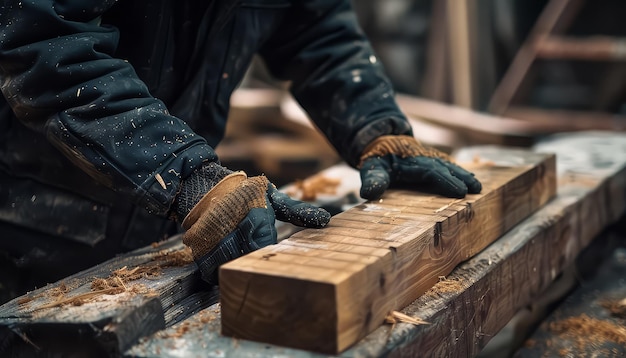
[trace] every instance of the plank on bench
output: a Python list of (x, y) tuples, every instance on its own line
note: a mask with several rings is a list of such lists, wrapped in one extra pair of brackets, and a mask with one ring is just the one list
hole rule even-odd
[(381, 325), (389, 312), (404, 307), (426, 291), (461, 262), (473, 256), (549, 200), (556, 192), (555, 156), (519, 150), (500, 148), (477, 153), (480, 164), (465, 163), (483, 183), (483, 193), (457, 200), (403, 190), (389, 190), (380, 201), (365, 203), (335, 216), (326, 228), (300, 231), (277, 245), (267, 247), (225, 265), (220, 270), (222, 316), (222, 332), (227, 335), (281, 345), (329, 353), (342, 351)]
[[(401, 311), (406, 314), (425, 320), (432, 324), (417, 326), (406, 323), (381, 326), (341, 355), (349, 357), (398, 356), (476, 356), (488, 342), (519, 310), (532, 302), (601, 230), (626, 212), (626, 136), (618, 133), (581, 133), (546, 138), (534, 149), (557, 154), (558, 181), (559, 185), (557, 197), (478, 254), (458, 267), (443, 280)], [(226, 337), (220, 334), (220, 304), (213, 306), (186, 320), (149, 337), (126, 352), (126, 357), (181, 356), (198, 357), (210, 354), (238, 357), (267, 357), (322, 358), (328, 355)], [(477, 153), (474, 149), (461, 152), (461, 158), (470, 159)], [(383, 222), (390, 219), (380, 217)]]

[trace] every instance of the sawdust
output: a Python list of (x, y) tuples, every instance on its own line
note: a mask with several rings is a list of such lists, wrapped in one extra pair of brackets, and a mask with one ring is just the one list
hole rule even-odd
[(341, 179), (335, 178), (330, 178), (320, 174), (319, 174), (303, 180), (297, 180), (294, 184), (294, 188), (286, 193), (293, 197), (297, 197), (303, 201), (315, 201), (320, 194), (336, 194), (336, 189), (341, 182)]
[(622, 326), (606, 321), (593, 318), (584, 314), (574, 317), (570, 317), (562, 320), (550, 323), (549, 328), (552, 332), (558, 334), (562, 337), (571, 340), (578, 351), (585, 351), (588, 346), (604, 342), (610, 341), (622, 345), (626, 345), (626, 328)]
[(71, 291), (80, 285), (78, 282), (70, 285), (63, 282), (47, 291), (45, 295), (53, 299), (50, 303), (37, 307), (37, 310), (68, 305), (73, 305), (78, 306), (104, 295), (117, 295), (125, 292), (135, 295), (139, 294), (156, 297), (157, 293), (141, 284), (130, 284), (130, 282), (142, 279), (154, 279), (162, 274), (162, 269), (166, 267), (184, 266), (193, 262), (193, 257), (190, 248), (187, 247), (173, 252), (164, 250), (157, 253), (150, 262), (130, 268), (125, 266), (112, 272), (107, 278), (92, 278), (90, 285), (90, 292), (84, 293), (69, 297), (65, 296)]
[(52, 297), (61, 297), (63, 296), (71, 290), (70, 286), (68, 286), (63, 280), (59, 285), (47, 291), (47, 296)]
[(118, 294), (124, 292), (139, 294), (150, 294), (144, 285), (136, 285), (128, 286), (129, 282), (141, 279), (154, 279), (162, 274), (162, 269), (166, 267), (171, 267), (184, 266), (193, 262), (193, 258), (191, 250), (188, 246), (180, 250), (171, 252), (167, 251), (158, 252), (149, 263), (129, 268), (125, 266), (112, 272), (107, 278), (94, 278), (91, 283), (91, 287), (92, 291), (98, 291), (107, 290), (113, 294)]
[(455, 278), (449, 279), (444, 276), (439, 276), (439, 282), (436, 284), (429, 290), (425, 293), (426, 297), (430, 297), (432, 298), (437, 297), (443, 294), (454, 293), (462, 291), (464, 287), (462, 280), (459, 278)]
[(19, 306), (27, 304), (35, 299), (31, 296), (25, 296), (20, 298), (19, 298), (17, 302)]
[(179, 323), (168, 330), (160, 331), (156, 333), (156, 337), (161, 338), (179, 338), (183, 336), (189, 332), (193, 330), (197, 330), (202, 329), (209, 323), (218, 318), (216, 311), (210, 310), (203, 310), (196, 314), (191, 318)]
[(18, 306), (22, 306), (27, 305), (35, 300), (44, 296), (44, 293), (33, 294), (31, 293), (27, 293), (27, 294), (17, 299)]
[(183, 249), (175, 251), (168, 251), (164, 250), (157, 253), (152, 260), (156, 262), (161, 267), (171, 267), (184, 266), (193, 262), (193, 255), (191, 249), (186, 246)]

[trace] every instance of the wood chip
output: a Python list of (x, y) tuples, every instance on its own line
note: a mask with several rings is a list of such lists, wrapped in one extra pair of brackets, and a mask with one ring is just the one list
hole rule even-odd
[(385, 322), (389, 324), (403, 323), (407, 323), (415, 325), (426, 325), (431, 324), (417, 317), (412, 317), (397, 311), (392, 311), (385, 317)]
[(167, 188), (166, 184), (164, 180), (158, 172), (155, 176), (156, 179), (164, 190), (168, 189)]

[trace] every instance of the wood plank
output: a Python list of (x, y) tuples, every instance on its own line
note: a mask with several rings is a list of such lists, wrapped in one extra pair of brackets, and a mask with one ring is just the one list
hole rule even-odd
[[(378, 330), (364, 342), (345, 354), (353, 356), (475, 356), (498, 331), (522, 308), (532, 303), (602, 230), (626, 213), (626, 138), (623, 134), (598, 132), (555, 136), (537, 146), (536, 150), (557, 153), (558, 163), (559, 185), (557, 197), (486, 249), (454, 270), (446, 279), (460, 283), (456, 289), (450, 289), (445, 283), (437, 285), (401, 312), (431, 322), (428, 326), (399, 325), (390, 333), (388, 328)], [(472, 151), (463, 153), (471, 158)]]
[(598, 111), (579, 111), (560, 109), (545, 109), (532, 107), (518, 106), (512, 106), (505, 111), (505, 116), (535, 123), (551, 123), (552, 125), (561, 127), (565, 131), (607, 130), (626, 130), (626, 116), (618, 114)]
[[(338, 353), (380, 326), (388, 312), (404, 307), (435, 284), (440, 276), (445, 276), (458, 264), (479, 252), (525, 217), (546, 203), (556, 192), (555, 156), (519, 150), (489, 148), (477, 154), (484, 163), (467, 163), (484, 184), (484, 192), (451, 204), (451, 199), (408, 191), (388, 191), (380, 201), (364, 203), (336, 216), (340, 220), (360, 222), (368, 226), (374, 219), (399, 217), (412, 225), (382, 225), (376, 231), (354, 228), (343, 228), (332, 225), (321, 230), (304, 230), (272, 247), (265, 248), (222, 266), (220, 272), (223, 334), (271, 343), (329, 353)], [(317, 261), (310, 257), (302, 258), (302, 249), (296, 247), (301, 239), (319, 244), (316, 250), (325, 251), (324, 245), (341, 245), (344, 250), (352, 246), (367, 250), (388, 250), (390, 254), (363, 259), (361, 253), (341, 256), (353, 262), (340, 261), (333, 263), (332, 254), (319, 255)]]
[(460, 107), (403, 94), (398, 94), (396, 98), (399, 105), (403, 112), (416, 121), (431, 123), (454, 131), (460, 139), (467, 143), (482, 144), (491, 144), (530, 147), (535, 141), (537, 136), (572, 130), (568, 123), (558, 123), (547, 121), (540, 122), (536, 121), (531, 122), (524, 120), (486, 114)]
[(600, 61), (623, 61), (626, 57), (626, 39), (606, 36), (594, 36), (577, 38), (562, 36), (549, 36), (542, 39), (536, 43), (537, 57), (544, 59), (554, 59)]
[[(217, 301), (216, 290), (208, 290), (201, 282), (189, 251), (182, 243), (179, 235), (168, 240), (121, 256), (52, 284), (33, 291), (0, 306), (0, 341), (4, 343), (0, 350), (0, 355), (4, 355), (6, 350), (13, 356), (31, 356), (43, 351), (49, 354), (88, 356), (119, 356), (140, 338), (151, 334), (187, 317)], [(185, 303), (186, 310), (177, 309), (177, 303), (186, 300), (191, 295), (195, 295), (193, 303)], [(201, 288), (205, 291), (201, 294), (196, 294)]]

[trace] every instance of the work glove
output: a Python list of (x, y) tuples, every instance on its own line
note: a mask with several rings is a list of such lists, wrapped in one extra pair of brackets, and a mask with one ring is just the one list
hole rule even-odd
[(481, 183), (469, 172), (454, 164), (446, 154), (431, 148), (423, 146), (413, 137), (402, 135), (386, 135), (378, 138), (366, 147), (360, 159), (359, 167), (362, 184), (360, 194), (363, 199), (374, 200), (380, 198), (386, 189), (392, 186), (408, 186), (415, 189), (454, 198), (462, 198), (468, 193), (479, 193), (482, 188)]
[(234, 172), (216, 163), (211, 162), (198, 169), (184, 181), (174, 203), (174, 215), (185, 230), (183, 237), (183, 243), (190, 247), (195, 261), (199, 267), (203, 279), (212, 284), (218, 284), (218, 270), (219, 266), (240, 256), (277, 242), (277, 235), (275, 227), (275, 219), (288, 222), (302, 227), (317, 228), (325, 226), (330, 221), (330, 213), (313, 205), (292, 199), (277, 189), (265, 176), (248, 177), (244, 172)]

